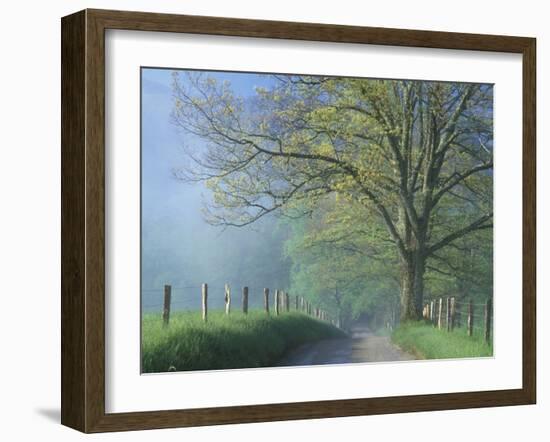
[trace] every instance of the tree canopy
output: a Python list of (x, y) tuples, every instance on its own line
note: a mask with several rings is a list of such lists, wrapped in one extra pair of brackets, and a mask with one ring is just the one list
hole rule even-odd
[(205, 181), (214, 196), (205, 211), (210, 224), (236, 227), (249, 225), (269, 214), (279, 214), (293, 226), (294, 237), (288, 241), (287, 252), (293, 259), (293, 285), (308, 284), (342, 310), (345, 302), (349, 311), (364, 303), (400, 300), (398, 306), (402, 320), (420, 318), (427, 280), (433, 290), (466, 281), (472, 286), (480, 283), (486, 291), (492, 284), (492, 240), (493, 90), (492, 85), (419, 81), (288, 75), (273, 75), (270, 88), (258, 88), (252, 100), (234, 94), (230, 83), (217, 81), (203, 73), (175, 73), (173, 79), (174, 104), (171, 121), (186, 133), (202, 140), (206, 147), (198, 150), (193, 144), (185, 146), (189, 164), (175, 173), (179, 179)]

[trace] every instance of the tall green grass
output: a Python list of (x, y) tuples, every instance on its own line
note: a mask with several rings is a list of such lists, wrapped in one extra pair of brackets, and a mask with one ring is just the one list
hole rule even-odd
[(430, 324), (423, 322), (410, 322), (401, 325), (393, 332), (392, 337), (393, 342), (406, 351), (413, 354), (422, 359), (447, 359), (471, 357), (489, 357), (493, 355), (493, 345), (485, 342), (481, 331), (476, 331), (472, 337), (468, 337), (466, 328), (458, 328), (451, 332), (435, 328)]
[(209, 313), (208, 322), (203, 323), (199, 312), (176, 312), (171, 315), (169, 327), (163, 327), (162, 320), (159, 314), (143, 314), (142, 319), (142, 373), (154, 373), (172, 371), (205, 370), (273, 366), (287, 350), (307, 342), (328, 338), (345, 337), (345, 333), (329, 324), (295, 312), (285, 313), (278, 316), (268, 315), (262, 311), (250, 311), (247, 316), (239, 312), (233, 312), (228, 317), (222, 311)]

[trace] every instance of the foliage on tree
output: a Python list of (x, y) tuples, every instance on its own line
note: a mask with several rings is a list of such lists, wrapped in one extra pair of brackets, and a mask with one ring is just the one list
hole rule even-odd
[[(201, 73), (186, 73), (183, 79), (175, 72), (173, 84), (174, 99), (173, 122), (185, 132), (203, 140), (207, 148), (198, 150), (187, 146), (189, 166), (176, 172), (179, 179), (205, 181), (213, 194), (213, 202), (207, 209), (207, 220), (214, 225), (241, 226), (252, 224), (268, 214), (276, 213), (294, 220), (308, 216), (306, 241), (310, 240), (320, 252), (309, 252), (310, 269), (327, 291), (338, 286), (344, 276), (359, 280), (375, 268), (376, 257), (393, 256), (385, 261), (386, 275), (396, 273), (399, 284), (401, 320), (416, 319), (421, 315), (426, 278), (453, 272), (459, 258), (452, 253), (466, 237), (486, 232), (490, 238), (492, 231), (492, 171), (493, 165), (492, 86), (480, 84), (306, 76), (272, 76), (272, 87), (257, 88), (255, 98), (247, 100), (234, 94), (228, 82), (219, 82)], [(340, 261), (321, 262), (337, 251), (342, 253)], [(326, 268), (334, 268), (325, 274), (334, 280), (321, 282)], [(353, 268), (352, 275), (344, 268)]]

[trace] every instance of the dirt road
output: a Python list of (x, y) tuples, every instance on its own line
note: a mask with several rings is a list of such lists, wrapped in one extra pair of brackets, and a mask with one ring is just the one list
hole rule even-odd
[(412, 360), (416, 358), (412, 355), (404, 352), (392, 343), (390, 337), (373, 335), (366, 325), (362, 323), (357, 323), (351, 329), (351, 338), (323, 340), (301, 346), (291, 351), (279, 362), (278, 366), (294, 366), (351, 363)]

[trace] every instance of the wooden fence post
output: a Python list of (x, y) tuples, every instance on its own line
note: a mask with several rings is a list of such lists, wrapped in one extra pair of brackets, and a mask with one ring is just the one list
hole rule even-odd
[(244, 314), (247, 314), (248, 312), (248, 287), (244, 286), (246, 287), (243, 287), (242, 296), (242, 309)]
[(230, 313), (231, 299), (231, 295), (230, 288), (229, 284), (225, 284), (225, 298), (224, 296), (225, 304), (225, 311), (226, 315), (229, 315)]
[(435, 302), (433, 299), (430, 303), (430, 319), (433, 325), (435, 325)]
[(451, 330), (451, 298), (447, 297), (446, 300), (446, 327), (448, 332), (452, 331)]
[(264, 288), (264, 308), (267, 314), (269, 314), (269, 288)]
[(207, 306), (208, 290), (208, 286), (205, 282), (202, 285), (202, 318), (204, 322), (207, 322), (207, 316), (208, 310)]
[(453, 331), (455, 327), (456, 308), (456, 304), (455, 297), (452, 297), (451, 300), (451, 323), (450, 330)]
[(467, 326), (468, 336), (472, 336), (473, 334), (473, 319), (474, 321), (473, 314), (473, 303), (471, 299), (470, 298), (468, 305), (468, 313)]
[(285, 292), (285, 309), (288, 313), (290, 310), (290, 296), (288, 292)]
[(442, 328), (442, 320), (443, 302), (443, 298), (440, 298), (439, 300), (438, 319), (438, 329), (441, 330)]
[(486, 302), (485, 309), (485, 340), (488, 345), (490, 343), (491, 335), (491, 321), (492, 307), (492, 303), (491, 298), (488, 298)]
[(164, 288), (164, 294), (163, 313), (162, 317), (164, 326), (168, 326), (169, 322), (171, 303), (171, 285), (165, 285)]
[(275, 315), (279, 315), (279, 291), (277, 288), (275, 291), (274, 302)]

